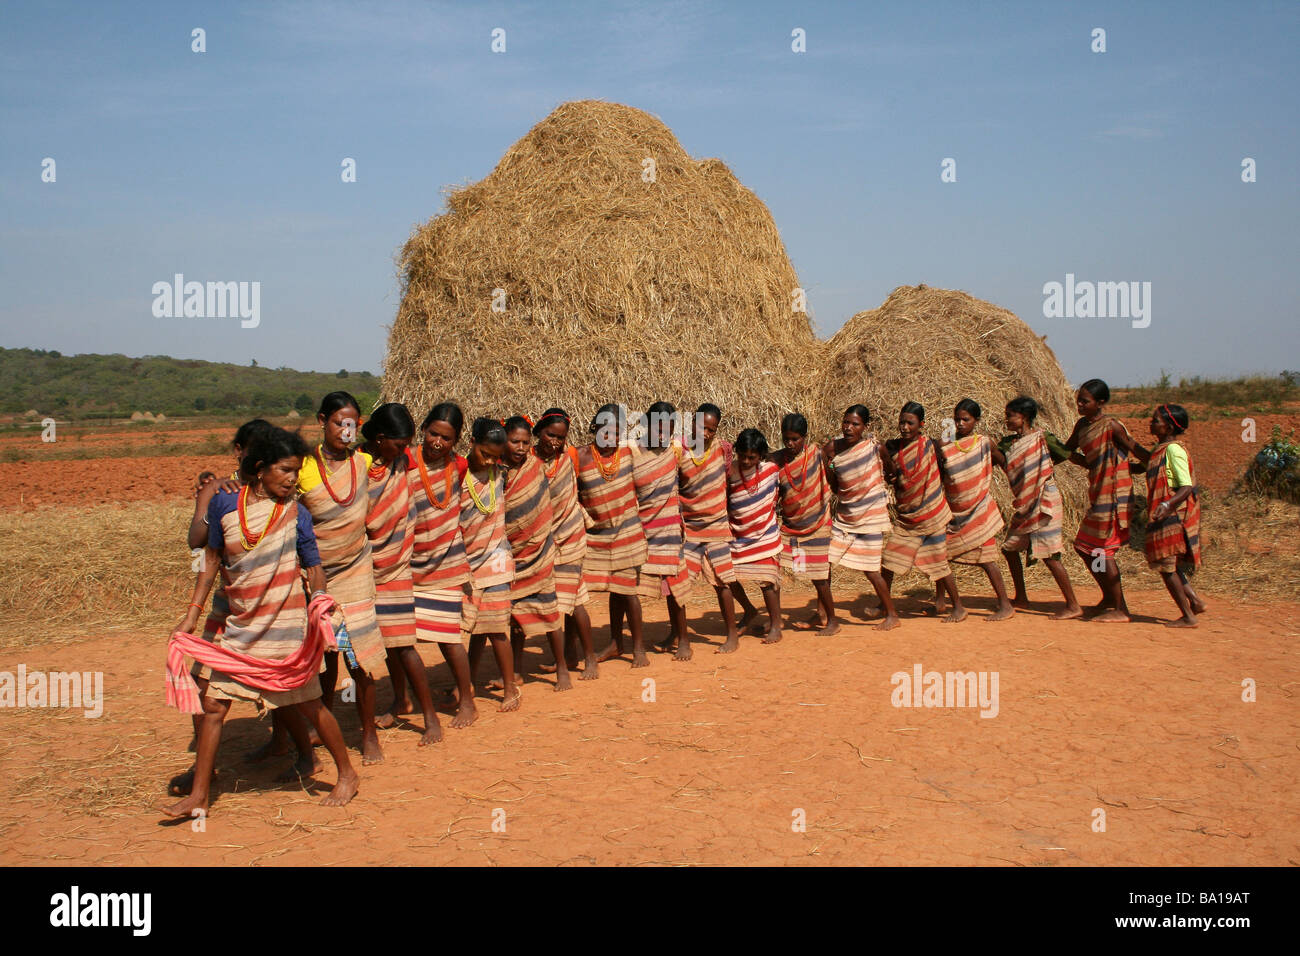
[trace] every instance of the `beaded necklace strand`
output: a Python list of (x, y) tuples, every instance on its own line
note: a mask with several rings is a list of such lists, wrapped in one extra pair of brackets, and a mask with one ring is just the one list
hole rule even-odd
[(465, 485), (477, 510), (484, 515), (489, 515), (495, 510), (497, 502), (496, 482), (497, 476), (497, 466), (494, 464), (489, 467), (488, 480), (488, 501), (486, 505), (479, 497), (475, 489), (474, 477), (472, 471), (467, 471), (465, 477)]
[(264, 538), (266, 534), (275, 523), (284, 509), (284, 505), (277, 501), (272, 509), (266, 525), (261, 532), (255, 536), (251, 534), (247, 524), (246, 515), (249, 486), (245, 485), (240, 491), (237, 501), (237, 512), (243, 549), (250, 552)]
[(351, 504), (355, 496), (358, 483), (358, 476), (356, 466), (355, 455), (349, 454), (348, 459), (350, 472), (351, 488), (345, 499), (336, 495), (330, 483), (328, 471), (323, 454), (323, 445), (318, 445), (314, 455), (325, 488), (329, 496), (336, 504), (345, 507)]

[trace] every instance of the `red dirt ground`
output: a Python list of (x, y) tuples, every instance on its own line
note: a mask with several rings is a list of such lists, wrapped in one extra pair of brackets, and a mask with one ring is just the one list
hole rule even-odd
[[(7, 863), (101, 865), (536, 864), (770, 864), (1247, 865), (1300, 863), (1295, 793), (1300, 781), (1295, 694), (1300, 675), (1293, 653), (1300, 604), (1237, 608), (1216, 601), (1196, 632), (1169, 630), (1152, 620), (1171, 611), (1165, 594), (1137, 593), (1129, 596), (1140, 622), (1124, 626), (1049, 621), (1042, 613), (1022, 613), (1004, 624), (986, 624), (987, 600), (959, 626), (913, 617), (887, 636), (857, 622), (832, 639), (792, 633), (774, 647), (747, 638), (738, 654), (723, 658), (702, 642), (688, 664), (655, 655), (645, 671), (610, 662), (598, 680), (555, 695), (546, 676), (529, 679), (520, 713), (502, 714), (481, 698), (478, 724), (455, 732), (444, 717), (444, 742), (417, 750), (415, 722), (381, 734), (388, 761), (361, 771), (361, 795), (345, 809), (325, 809), (304, 790), (270, 783), (277, 769), (241, 760), (268, 732), (246, 704), (233, 707), (218, 765), (223, 783), (204, 830), (161, 822), (167, 778), (188, 766), (189, 719), (163, 706), (163, 635), (89, 637), (76, 645), (32, 649), (21, 656), (28, 669), (104, 671), (104, 716), (86, 720), (79, 711), (19, 710), (7, 715), (0, 750), (0, 831)], [(926, 669), (999, 671), (998, 716), (983, 720), (974, 709), (895, 709), (889, 676), (919, 663)], [(439, 653), (421, 649), (436, 683), (450, 682)], [(1257, 681), (1258, 703), (1242, 702), (1244, 678)], [(355, 716), (343, 709), (345, 735), (356, 744)], [(653, 610), (650, 638), (663, 634), (663, 611)], [(710, 635), (719, 630), (715, 610), (699, 626)], [(505, 833), (491, 830), (497, 809), (505, 811)], [(791, 830), (798, 810), (806, 814), (806, 833)], [(12, 651), (0, 657), (0, 671), (17, 668)], [(646, 677), (655, 680), (653, 703), (643, 698)], [(1105, 811), (1106, 832), (1093, 831), (1098, 809)], [(787, 594), (788, 610), (808, 601)], [(530, 646), (529, 670), (543, 655)]]

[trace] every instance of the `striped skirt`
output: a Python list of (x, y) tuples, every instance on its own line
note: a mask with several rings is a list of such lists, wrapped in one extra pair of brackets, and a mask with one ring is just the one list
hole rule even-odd
[(590, 592), (607, 592), (611, 594), (634, 596), (638, 594), (640, 571), (639, 567), (624, 568), (611, 570), (584, 567), (582, 573), (582, 582)]
[(416, 644), (416, 622), (413, 590), (411, 580), (407, 577), (390, 582), (376, 585), (375, 605), (384, 647), (393, 649)]
[(1007, 552), (1028, 551), (1031, 557), (1041, 560), (1058, 557), (1063, 549), (1063, 532), (1059, 520), (1051, 526), (1025, 534), (1019, 533), (1008, 533), (1002, 544), (1002, 551)]
[(555, 590), (558, 609), (562, 615), (572, 615), (578, 607), (583, 607), (589, 602), (590, 596), (588, 587), (584, 578), (581, 564), (557, 564), (554, 568)]
[(509, 625), (511, 603), (509, 598), (510, 582), (506, 581), (483, 588), (473, 588), (462, 604), (461, 630), (465, 635), (484, 634), (498, 634), (503, 635), (507, 632)]
[(724, 586), (736, 580), (735, 566), (732, 559), (730, 542), (724, 539), (712, 539), (703, 541), (685, 540), (683, 552), (691, 582), (701, 576), (711, 585), (715, 587)]
[(772, 585), (779, 588), (780, 582), (780, 563), (776, 557), (772, 556), (754, 561), (734, 564), (734, 569), (737, 580), (743, 583), (753, 583), (761, 585)]
[(949, 560), (954, 563), (966, 565), (981, 565), (996, 562), (998, 558), (998, 549), (995, 537), (991, 537), (979, 547), (969, 549), (956, 554), (952, 553), (953, 548), (949, 546)]
[(885, 537), (884, 532), (860, 533), (846, 531), (836, 526), (832, 530), (828, 551), (829, 564), (839, 567), (866, 572), (878, 572), (881, 568)]
[[(670, 594), (680, 603), (684, 602), (689, 594), (692, 586), (691, 575), (684, 557), (683, 557), (676, 572), (669, 575), (651, 572), (648, 565), (642, 567), (639, 582), (638, 596), (649, 599), (666, 599)], [(663, 565), (654, 566), (656, 571), (662, 571)]]
[(559, 629), (562, 625), (562, 617), (558, 607), (556, 591), (550, 590), (537, 592), (511, 601), (510, 615), (526, 638), (548, 634)]
[(829, 580), (831, 563), (830, 559), (831, 541), (830, 528), (801, 537), (782, 535), (782, 548), (781, 563), (783, 567), (795, 574), (815, 580)]
[(460, 586), (439, 589), (415, 589), (414, 602), (417, 640), (421, 642), (444, 643), (462, 643), (462, 606), (465, 600), (464, 589)]
[(339, 604), (332, 619), (336, 630), (341, 625), (346, 627), (353, 652), (360, 670), (376, 678), (386, 672), (386, 647), (378, 622), (375, 602), (369, 598), (359, 601)]
[(906, 573), (913, 568), (935, 581), (946, 577), (950, 572), (947, 549), (946, 516), (935, 530), (928, 533), (920, 529), (907, 529), (895, 527), (885, 550), (882, 561), (883, 567), (897, 575)]

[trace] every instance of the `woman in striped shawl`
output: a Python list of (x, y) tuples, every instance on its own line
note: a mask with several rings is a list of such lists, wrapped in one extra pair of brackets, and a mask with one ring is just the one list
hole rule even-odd
[(795, 623), (796, 630), (816, 629), (819, 635), (835, 634), (840, 628), (830, 587), (831, 494), (824, 467), (824, 458), (821, 447), (807, 442), (808, 420), (800, 413), (788, 413), (782, 420), (783, 449), (775, 452), (771, 459), (778, 469), (778, 503), (782, 541), (782, 565), (795, 573), (811, 578), (817, 594), (817, 609), (810, 621)]
[(590, 620), (586, 607), (590, 594), (581, 574), (587, 550), (587, 523), (590, 519), (579, 503), (577, 480), (577, 451), (567, 441), (570, 428), (569, 415), (561, 408), (549, 408), (532, 428), (536, 441), (533, 452), (542, 464), (550, 491), (553, 519), (553, 533), (557, 549), (554, 573), (558, 608), (565, 618), (565, 643), (566, 665), (571, 672), (577, 669), (577, 645), (580, 641), (584, 659), (580, 680), (596, 679), (599, 673), (597, 660), (593, 649)]
[(748, 627), (756, 611), (744, 593), (743, 582), (757, 583), (760, 587), (769, 619), (767, 635), (763, 644), (778, 643), (782, 637), (780, 598), (780, 568), (781, 540), (776, 512), (778, 489), (778, 467), (767, 459), (769, 450), (765, 437), (758, 429), (746, 428), (740, 432), (734, 445), (735, 454), (727, 476), (729, 526), (732, 537), (731, 552), (737, 578), (730, 586), (733, 595), (747, 610), (740, 624), (741, 631)]
[(512, 640), (516, 680), (522, 680), (523, 644), (530, 636), (546, 635), (556, 662), (556, 691), (569, 691), (572, 686), (564, 655), (562, 621), (557, 600), (554, 573), (556, 550), (553, 532), (553, 514), (548, 482), (541, 461), (531, 454), (532, 424), (525, 416), (515, 416), (505, 421), (507, 443), (504, 455), (505, 479), (506, 536), (514, 557), (514, 574), (510, 591), (512, 619), (521, 634)]
[(1069, 576), (1061, 560), (1063, 542), (1062, 519), (1062, 500), (1054, 479), (1054, 464), (1069, 459), (1071, 454), (1050, 431), (1034, 427), (1039, 405), (1031, 398), (1020, 396), (1005, 405), (1006, 426), (1013, 433), (1004, 437), (993, 451), (993, 461), (1005, 470), (1011, 490), (1013, 512), (1002, 547), (1015, 588), (1014, 607), (1030, 609), (1019, 552), (1027, 551), (1027, 561), (1042, 560), (1061, 590), (1066, 603), (1062, 610), (1053, 615), (1056, 620), (1082, 617)]
[[(671, 627), (669, 635), (654, 648), (667, 653), (676, 644), (675, 660), (689, 660), (692, 655), (686, 617), (685, 601), (690, 589), (690, 580), (683, 551), (683, 535), (678, 487), (677, 460), (671, 448), (678, 416), (674, 405), (661, 401), (651, 405), (647, 411), (643, 436), (630, 447), (639, 518), (647, 539), (648, 556), (640, 571), (639, 598), (666, 601)], [(612, 633), (621, 634), (620, 618), (611, 623)]]
[[(639, 598), (640, 569), (648, 557), (646, 538), (639, 518), (633, 480), (631, 455), (623, 445), (625, 430), (625, 412), (620, 405), (607, 404), (598, 411), (590, 426), (593, 442), (578, 449), (578, 486), (580, 503), (591, 519), (584, 576), (590, 591), (608, 592), (611, 623), (620, 612), (626, 615), (633, 642), (633, 668), (647, 666), (642, 629), (642, 610)], [(611, 634), (611, 643), (598, 659), (602, 662), (621, 656), (623, 650), (621, 634)]]
[[(1011, 617), (1014, 611), (997, 564), (998, 549), (995, 537), (1005, 524), (992, 493), (993, 445), (987, 437), (973, 433), (982, 412), (979, 404), (970, 398), (959, 401), (954, 412), (955, 435), (953, 441), (940, 444), (945, 466), (944, 490), (952, 516), (947, 529), (947, 548), (950, 561), (960, 564), (977, 565), (984, 570), (997, 597), (998, 608), (988, 621), (1000, 621)], [(936, 612), (942, 614), (946, 609), (943, 591), (936, 586)]]
[(703, 403), (696, 411), (689, 432), (673, 442), (673, 449), (678, 465), (679, 496), (684, 532), (684, 556), (692, 582), (701, 577), (714, 588), (726, 632), (726, 639), (719, 652), (733, 652), (738, 646), (739, 635), (736, 623), (734, 597), (729, 586), (736, 578), (730, 550), (731, 536), (727, 513), (726, 476), (732, 452), (731, 444), (717, 437), (722, 411), (713, 403)]
[(885, 537), (889, 529), (887, 490), (884, 481), (880, 447), (874, 437), (863, 435), (870, 418), (869, 411), (864, 405), (856, 404), (845, 410), (841, 424), (842, 436), (827, 443), (824, 449), (825, 468), (829, 487), (837, 495), (833, 512), (829, 561), (831, 565), (863, 571), (880, 601), (880, 609), (867, 612), (868, 619), (884, 615), (878, 629), (888, 630), (898, 626), (899, 621), (887, 582), (880, 571)]
[(515, 678), (511, 646), (507, 636), (510, 614), (510, 587), (514, 577), (514, 559), (506, 538), (504, 470), (500, 463), (506, 448), (506, 435), (501, 423), (481, 416), (472, 424), (470, 453), (467, 457), (468, 469), (463, 477), (460, 501), (460, 528), (471, 572), (470, 593), (462, 607), (462, 631), (470, 640), (469, 658), (471, 674), (476, 674), (486, 641), (490, 641), (502, 680), (503, 696), (500, 712), (519, 710), (521, 697)]
[(415, 647), (417, 636), (411, 560), (414, 548), (415, 516), (407, 451), (415, 432), (414, 422), (404, 404), (387, 403), (378, 407), (360, 429), (365, 440), (363, 448), (374, 461), (369, 471), (369, 509), (365, 523), (371, 543), (379, 625), (387, 655), (387, 663), (395, 694), (393, 705), (378, 725), (391, 728), (401, 714), (410, 712), (409, 701), (396, 697), (403, 675), (415, 692), (425, 726), (418, 747), (441, 741), (442, 734), (423, 662)]
[(967, 617), (947, 557), (947, 528), (952, 516), (943, 489), (946, 472), (936, 443), (923, 434), (925, 410), (919, 403), (909, 402), (902, 407), (899, 419), (900, 438), (888, 440), (883, 465), (886, 476), (894, 484), (897, 521), (882, 561), (886, 583), (891, 587), (894, 576), (915, 568), (947, 591), (953, 608), (942, 620), (953, 624)]
[(1118, 552), (1128, 542), (1131, 505), (1131, 479), (1128, 457), (1135, 443), (1122, 423), (1106, 414), (1104, 406), (1109, 400), (1109, 388), (1104, 381), (1093, 379), (1084, 383), (1076, 394), (1076, 406), (1081, 416), (1065, 446), (1072, 452), (1071, 462), (1087, 468), (1089, 475), (1089, 509), (1080, 524), (1074, 543), (1075, 550), (1081, 556), (1102, 592), (1102, 599), (1094, 609), (1098, 612), (1089, 620), (1124, 623), (1130, 620), (1117, 559)]
[[(468, 657), (462, 638), (461, 624), (465, 587), (470, 579), (470, 570), (460, 529), (460, 506), (463, 477), (469, 463), (454, 451), (463, 429), (463, 415), (457, 404), (446, 402), (435, 405), (421, 424), (421, 447), (409, 451), (411, 491), (415, 514), (414, 539), (411, 563), (417, 641), (435, 643), (457, 681), (456, 712), (450, 725), (458, 730), (472, 725), (477, 717)], [(394, 673), (394, 694), (405, 702), (405, 682), (400, 669)]]
[(1206, 606), (1192, 588), (1187, 575), (1201, 563), (1200, 539), (1200, 509), (1193, 465), (1188, 450), (1176, 438), (1186, 432), (1190, 418), (1184, 407), (1174, 404), (1162, 404), (1155, 409), (1149, 424), (1150, 431), (1157, 441), (1156, 447), (1150, 451), (1135, 444), (1132, 449), (1133, 456), (1145, 464), (1149, 512), (1144, 547), (1149, 566), (1160, 574), (1182, 616), (1165, 624), (1170, 627), (1196, 627), (1198, 614), (1205, 612)]
[(352, 681), (362, 738), (363, 761), (383, 756), (375, 729), (375, 682), (383, 671), (386, 655), (376, 613), (371, 545), (366, 532), (366, 518), (369, 506), (367, 473), (373, 462), (369, 454), (352, 448), (361, 416), (357, 400), (348, 392), (338, 390), (323, 397), (316, 417), (322, 429), (322, 441), (304, 462), (298, 481), (299, 503), (311, 513), (327, 584), (338, 605), (332, 622), (342, 652), (326, 652), (322, 677), (323, 702), (332, 709), (340, 655)]
[[(240, 467), (243, 484), (239, 492), (221, 492), (212, 498), (207, 512), (209, 537), (187, 612), (175, 630), (188, 634), (195, 630), (218, 572), (223, 580), (229, 611), (215, 643), (229, 651), (266, 661), (271, 666), (300, 650), (306, 637), (307, 613), (299, 569), (304, 569), (313, 595), (325, 593), (326, 585), (309, 513), (295, 500), (294, 493), (306, 447), (299, 436), (277, 429), (254, 438)], [(253, 701), (261, 708), (295, 708), (313, 724), (338, 767), (338, 782), (322, 803), (338, 807), (350, 801), (359, 789), (359, 778), (351, 764), (336, 721), (321, 704), (319, 679), (314, 673), (301, 685), (280, 690), (262, 690), (215, 670), (195, 674), (203, 712), (188, 796), (162, 811), (173, 818), (187, 818), (209, 809), (210, 789), (223, 723), (233, 700)]]

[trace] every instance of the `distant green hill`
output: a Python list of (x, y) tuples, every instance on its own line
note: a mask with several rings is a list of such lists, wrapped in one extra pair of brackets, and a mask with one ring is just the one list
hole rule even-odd
[(30, 409), (60, 417), (88, 418), (129, 415), (134, 411), (162, 412), (169, 416), (232, 412), (283, 415), (294, 409), (305, 415), (315, 410), (323, 394), (345, 388), (368, 410), (378, 396), (381, 378), (369, 372), (322, 373), (177, 359), (164, 356), (131, 357), (93, 354), (65, 356), (54, 350), (0, 349), (0, 412), (21, 413)]

